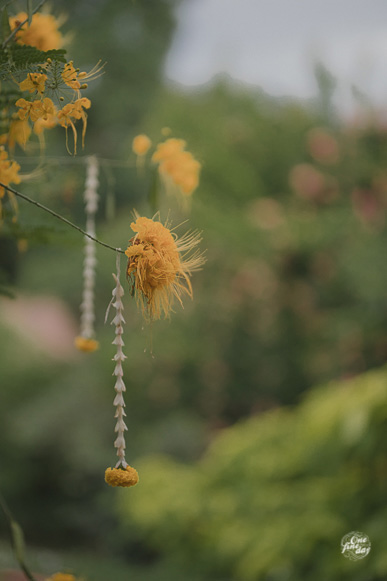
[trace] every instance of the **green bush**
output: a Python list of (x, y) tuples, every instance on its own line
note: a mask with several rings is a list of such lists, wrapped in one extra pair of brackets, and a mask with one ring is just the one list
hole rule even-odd
[[(213, 579), (289, 581), (303, 579), (353, 581), (385, 579), (387, 574), (387, 556), (383, 548), (387, 514), (384, 491), (387, 474), (387, 373), (385, 369), (313, 390), (298, 408), (272, 411), (257, 418), (251, 418), (221, 432), (197, 466), (185, 466), (165, 457), (150, 457), (137, 462), (141, 483), (129, 494), (124, 492), (120, 498), (120, 512), (125, 531), (136, 530), (142, 542), (155, 549), (166, 559), (179, 562), (181, 569), (200, 571), (204, 579)], [(371, 554), (362, 560), (350, 561), (341, 554), (340, 543), (342, 536), (353, 530), (369, 535), (372, 545)]]

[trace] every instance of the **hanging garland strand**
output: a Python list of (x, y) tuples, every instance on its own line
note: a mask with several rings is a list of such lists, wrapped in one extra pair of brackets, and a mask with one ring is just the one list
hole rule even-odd
[(127, 415), (124, 410), (125, 405), (123, 393), (127, 390), (123, 380), (123, 371), (122, 364), (126, 357), (123, 352), (124, 342), (122, 338), (125, 321), (123, 314), (123, 308), (122, 298), (124, 294), (124, 290), (120, 283), (120, 257), (117, 253), (116, 266), (117, 273), (113, 275), (116, 285), (112, 292), (112, 298), (106, 313), (105, 322), (109, 314), (110, 307), (113, 306), (116, 312), (111, 324), (115, 326), (115, 338), (113, 343), (116, 347), (116, 353), (113, 359), (115, 363), (115, 368), (112, 374), (116, 377), (115, 386), (116, 395), (113, 404), (116, 408), (115, 417), (117, 419), (115, 430), (117, 435), (114, 446), (117, 450), (118, 461), (114, 468), (107, 468), (105, 472), (105, 481), (112, 486), (130, 487), (136, 485), (139, 479), (137, 471), (126, 462), (125, 455), (125, 433), (128, 429), (123, 418)]
[[(94, 338), (94, 324), (95, 320), (94, 303), (95, 269), (97, 261), (96, 256), (96, 242), (88, 237), (85, 237), (83, 281), (83, 287), (82, 302), (80, 307), (81, 313), (80, 335), (75, 338), (75, 345), (80, 351), (87, 352), (92, 352), (99, 348), (99, 343)], [(97, 190), (99, 183), (98, 179), (99, 167), (97, 159), (94, 155), (87, 158), (87, 165), (85, 189), (84, 195), (86, 219), (86, 229), (87, 233), (95, 238), (95, 218), (98, 207), (98, 195)]]

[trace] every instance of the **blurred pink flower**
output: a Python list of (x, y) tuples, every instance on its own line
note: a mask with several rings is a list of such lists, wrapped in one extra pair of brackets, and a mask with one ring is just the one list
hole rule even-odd
[(323, 195), (325, 190), (326, 184), (325, 176), (319, 171), (311, 165), (306, 163), (302, 163), (294, 166), (291, 170), (289, 176), (289, 184), (298, 196), (304, 199), (315, 200), (321, 198)]
[(0, 310), (3, 321), (14, 329), (32, 343), (52, 357), (59, 359), (66, 359), (74, 357), (75, 353), (73, 343), (76, 332), (75, 322), (69, 310), (64, 303), (55, 297), (47, 296), (37, 296), (35, 297), (20, 297), (14, 301), (7, 299), (0, 301)]
[(352, 192), (351, 196), (352, 200), (352, 205), (354, 213), (364, 225), (372, 225), (378, 227), (382, 227), (385, 222), (385, 211), (382, 203), (373, 190), (362, 188), (355, 188)]
[(265, 198), (261, 198), (253, 202), (248, 209), (248, 218), (251, 223), (261, 229), (268, 230), (276, 229), (284, 223), (285, 219), (283, 213), (283, 209), (280, 203), (272, 198), (266, 197)]
[(307, 145), (310, 155), (317, 161), (323, 164), (334, 164), (338, 162), (339, 158), (339, 149), (337, 141), (333, 135), (327, 130), (323, 128), (314, 128), (307, 133)]

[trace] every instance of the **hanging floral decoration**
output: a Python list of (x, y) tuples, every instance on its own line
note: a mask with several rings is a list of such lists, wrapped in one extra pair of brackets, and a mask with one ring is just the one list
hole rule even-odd
[[(80, 328), (80, 335), (75, 338), (75, 346), (80, 350), (86, 352), (92, 352), (99, 348), (99, 343), (94, 338), (95, 333), (94, 328), (95, 317), (94, 306), (95, 269), (96, 265), (96, 242), (85, 235), (85, 242), (84, 251), (85, 253), (83, 275), (83, 291), (82, 302), (80, 306), (81, 315)], [(98, 178), (99, 168), (97, 159), (94, 155), (87, 158), (87, 171), (84, 196), (86, 219), (86, 233), (96, 238), (95, 221), (95, 217), (98, 207), (98, 195), (97, 190), (99, 183)]]
[(126, 463), (125, 454), (126, 445), (125, 440), (125, 433), (128, 429), (124, 420), (126, 414), (124, 409), (125, 405), (123, 394), (127, 389), (123, 380), (123, 369), (122, 365), (127, 356), (123, 352), (124, 341), (122, 337), (125, 320), (123, 314), (123, 308), (122, 298), (124, 294), (124, 290), (120, 282), (120, 269), (119, 254), (117, 254), (117, 274), (113, 274), (116, 285), (112, 292), (112, 299), (107, 310), (106, 319), (111, 305), (116, 312), (111, 324), (115, 325), (115, 338), (113, 343), (116, 347), (116, 353), (113, 359), (115, 366), (113, 374), (116, 378), (114, 389), (116, 394), (113, 404), (116, 408), (115, 416), (116, 420), (115, 432), (117, 436), (113, 445), (117, 450), (118, 461), (114, 468), (107, 468), (105, 472), (105, 480), (109, 485), (114, 486), (129, 487), (137, 484), (139, 479), (137, 471)]

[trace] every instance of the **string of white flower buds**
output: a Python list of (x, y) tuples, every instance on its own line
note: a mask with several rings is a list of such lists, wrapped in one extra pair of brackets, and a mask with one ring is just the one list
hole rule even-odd
[[(81, 336), (88, 339), (94, 337), (94, 323), (95, 319), (94, 306), (94, 291), (96, 259), (96, 246), (94, 241), (85, 236), (85, 254), (83, 276), (84, 283), (81, 307), (81, 315), (80, 332)], [(95, 227), (95, 217), (98, 207), (98, 197), (97, 189), (99, 184), (98, 177), (99, 170), (98, 161), (94, 155), (87, 158), (87, 170), (84, 195), (86, 218), (86, 233), (94, 237), (96, 236)]]
[(120, 283), (120, 265), (119, 263), (120, 257), (117, 253), (117, 275), (113, 274), (117, 286), (113, 289), (111, 305), (116, 309), (116, 314), (111, 324), (115, 325), (115, 337), (113, 344), (117, 346), (117, 350), (113, 360), (116, 364), (113, 373), (116, 378), (115, 387), (116, 395), (113, 404), (116, 408), (115, 417), (117, 420), (115, 428), (117, 435), (114, 445), (117, 449), (117, 456), (120, 458), (115, 467), (121, 466), (125, 469), (128, 465), (125, 459), (125, 450), (126, 446), (125, 441), (124, 432), (128, 429), (123, 419), (126, 414), (124, 410), (125, 404), (123, 394), (126, 390), (123, 378), (123, 373), (122, 364), (126, 357), (123, 352), (124, 342), (122, 338), (123, 330), (123, 326), (125, 322), (123, 315), (123, 308), (122, 298), (124, 294), (124, 290)]

